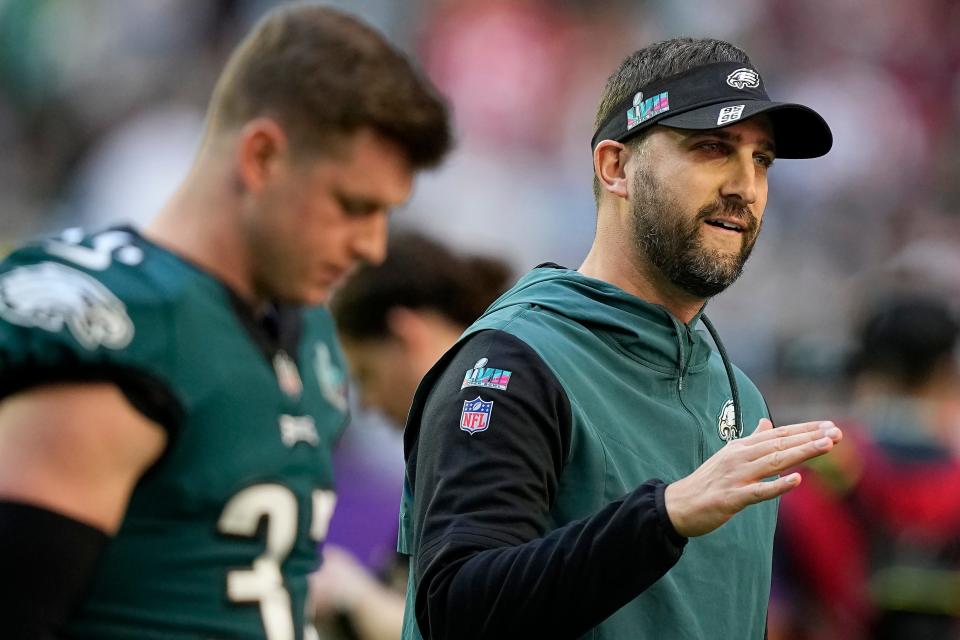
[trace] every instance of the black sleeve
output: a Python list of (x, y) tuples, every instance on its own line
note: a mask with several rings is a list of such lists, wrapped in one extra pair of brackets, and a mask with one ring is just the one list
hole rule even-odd
[(106, 363), (102, 364), (81, 363), (65, 352), (57, 365), (27, 363), (22, 365), (9, 367), (0, 358), (0, 399), (34, 387), (56, 384), (114, 383), (134, 408), (144, 416), (162, 426), (173, 440), (185, 415), (185, 410), (170, 387), (151, 374), (132, 367)]
[[(408, 429), (420, 427), (408, 459), (408, 477), (412, 479), (414, 495), (414, 525), (419, 542), (414, 563), (416, 591), (415, 614), (425, 640), (530, 637), (575, 638), (592, 628), (662, 577), (679, 558), (686, 540), (674, 532), (664, 508), (664, 483), (653, 479), (584, 519), (551, 530), (549, 516), (570, 444), (571, 412), (568, 398), (552, 371), (527, 344), (502, 331), (484, 331), (468, 339), (420, 394), (429, 392), (421, 411), (415, 403)], [(508, 372), (506, 389), (464, 385), (465, 373), (485, 358), (485, 367)], [(465, 414), (477, 408), (475, 400), (492, 403), (485, 422)]]
[(0, 501), (0, 577), (0, 619), (4, 638), (11, 640), (53, 640), (62, 626), (79, 605), (86, 594), (98, 560), (108, 541), (108, 536), (99, 530), (55, 512), (23, 503)]

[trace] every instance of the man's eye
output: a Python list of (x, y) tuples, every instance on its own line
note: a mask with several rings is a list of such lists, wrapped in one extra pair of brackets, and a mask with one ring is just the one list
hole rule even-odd
[(367, 215), (373, 212), (375, 208), (371, 203), (362, 201), (357, 201), (346, 199), (341, 199), (340, 203), (343, 210), (347, 215), (354, 216), (360, 216)]
[(705, 151), (712, 152), (721, 152), (725, 150), (723, 145), (721, 143), (713, 142), (703, 142), (697, 146), (697, 148)]
[(755, 161), (759, 164), (765, 168), (770, 168), (774, 162), (774, 158), (771, 156), (763, 154), (759, 154), (755, 156)]

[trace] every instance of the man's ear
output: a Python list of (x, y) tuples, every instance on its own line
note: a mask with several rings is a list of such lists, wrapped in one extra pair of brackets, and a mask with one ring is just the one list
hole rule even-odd
[(629, 156), (629, 152), (624, 144), (611, 140), (602, 140), (594, 150), (593, 157), (595, 174), (603, 190), (625, 199), (628, 197), (628, 190), (626, 170), (626, 163)]
[(247, 192), (258, 193), (263, 190), (277, 170), (279, 160), (287, 154), (288, 148), (287, 135), (279, 124), (271, 118), (260, 117), (249, 121), (242, 128), (237, 148), (237, 166), (242, 185)]

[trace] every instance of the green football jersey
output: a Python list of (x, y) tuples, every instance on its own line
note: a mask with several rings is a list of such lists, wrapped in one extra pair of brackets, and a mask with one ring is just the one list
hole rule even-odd
[(0, 263), (0, 393), (5, 396), (34, 385), (65, 381), (110, 381), (117, 384), (137, 409), (169, 430), (167, 450), (137, 483), (118, 534), (109, 542), (87, 601), (66, 631), (69, 638), (83, 638), (300, 640), (313, 634), (305, 631), (307, 574), (317, 566), (317, 545), (324, 537), (334, 504), (331, 450), (347, 420), (345, 365), (326, 308), (280, 308), (269, 331), (220, 281), (182, 258), (151, 243), (129, 228), (114, 228), (89, 237), (74, 229), (60, 237), (27, 245)]

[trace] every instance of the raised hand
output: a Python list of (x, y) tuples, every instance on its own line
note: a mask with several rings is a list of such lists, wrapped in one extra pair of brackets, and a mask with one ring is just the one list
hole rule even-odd
[(794, 473), (771, 480), (764, 480), (829, 451), (842, 439), (842, 432), (830, 421), (815, 421), (774, 428), (769, 420), (763, 418), (752, 435), (730, 442), (706, 461), (690, 475), (669, 485), (665, 492), (666, 509), (676, 532), (687, 537), (699, 536), (713, 531), (747, 506), (782, 495), (800, 483), (800, 473)]

